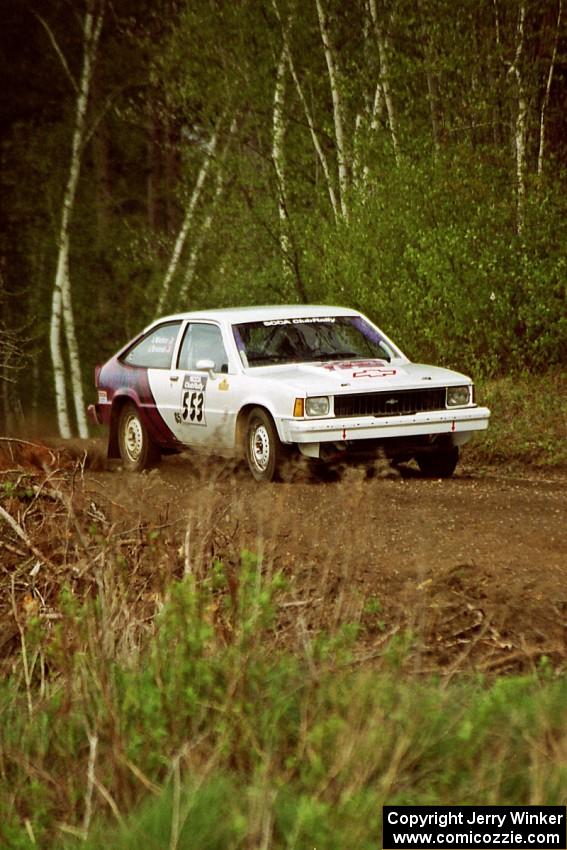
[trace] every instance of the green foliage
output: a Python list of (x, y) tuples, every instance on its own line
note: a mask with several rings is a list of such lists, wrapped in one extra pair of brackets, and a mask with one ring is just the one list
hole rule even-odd
[[(376, 29), (364, 4), (324, 3), (335, 62), (347, 164), (346, 216), (332, 211), (328, 190), (339, 191), (334, 102), (315, 4), (277, 3), (280, 21), (272, 3), (211, 4), (200, 0), (127, 1), (105, 17), (89, 105), (88, 142), (81, 158), (81, 178), (72, 213), (69, 271), (85, 392), (92, 396), (92, 369), (154, 318), (160, 289), (214, 129), (218, 129), (218, 145), (191, 222), (164, 310), (308, 300), (354, 305), (370, 314), (414, 359), (434, 360), (484, 377), (563, 363), (567, 349), (565, 298), (565, 112), (562, 108), (564, 81), (557, 72), (545, 102), (555, 35), (555, 13), (532, 4), (527, 10), (521, 68), (528, 101), (524, 226), (518, 227), (517, 165), (513, 152), (518, 111), (517, 83), (506, 70), (518, 52), (516, 8), (468, 0), (457, 5), (441, 0), (378, 7), (379, 31), (383, 33), (390, 99), (398, 133), (395, 151)], [(24, 351), (32, 367), (19, 370), (3, 404), (28, 411), (52, 410), (52, 384), (49, 365), (49, 327), (63, 190), (68, 176), (76, 93), (52, 44), (56, 43), (75, 79), (81, 65), (80, 15), (67, 19), (56, 0), (48, 0), (41, 16), (10, 11), (6, 19), (7, 85), (0, 248), (6, 328), (14, 334), (16, 361)], [(282, 179), (274, 165), (274, 91), (284, 23), (296, 76), (286, 69), (283, 92)], [(546, 101), (543, 172), (538, 171), (540, 119)], [(310, 121), (325, 157), (328, 178), (313, 143)], [(180, 301), (181, 284), (192, 270), (188, 295)], [(282, 212), (289, 242), (282, 256)]]
[(477, 398), (492, 410), (490, 429), (481, 438), (467, 446), (466, 456), (469, 461), (480, 463), (504, 463), (510, 465), (530, 465), (550, 468), (567, 466), (566, 422), (567, 418), (567, 389), (565, 377), (561, 371), (538, 374), (515, 375), (506, 378), (481, 380), (476, 387)]
[[(142, 847), (146, 850), (160, 850), (171, 847), (170, 838), (173, 828), (177, 837), (179, 850), (195, 850), (206, 847), (212, 850), (222, 850), (239, 846), (246, 829), (245, 798), (239, 785), (234, 777), (217, 776), (212, 779), (192, 786), (190, 782), (184, 787), (180, 798), (176, 799), (170, 783), (156, 800), (147, 801), (128, 819), (127, 823), (112, 836), (113, 850), (131, 850)], [(90, 840), (82, 845), (87, 850), (97, 850), (108, 847), (108, 825), (101, 825), (94, 829)]]
[(33, 498), (34, 494), (32, 484), (27, 480), (25, 475), (19, 475), (17, 480), (13, 481), (9, 479), (3, 480), (0, 485), (0, 500), (12, 498), (22, 501), (28, 501)]
[(360, 194), (351, 219), (337, 228), (333, 224), (309, 236), (312, 245), (307, 255), (308, 279), (316, 284), (311, 298), (354, 305), (368, 313), (414, 360), (440, 363), (479, 377), (523, 369), (544, 369), (563, 363), (567, 352), (567, 328), (565, 316), (565, 259), (556, 239), (567, 240), (563, 198), (550, 192), (542, 201), (550, 211), (550, 218), (538, 214), (539, 205), (533, 204), (529, 232), (521, 238), (515, 235), (511, 204), (498, 169), (469, 163), (467, 151), (454, 151), (448, 158), (418, 163), (404, 162), (397, 171), (383, 175)]
[[(105, 597), (81, 603), (68, 589), (57, 604), (62, 618), (51, 634), (33, 623), (24, 627), (28, 659), (34, 659), (29, 685), (16, 662), (0, 687), (0, 769), (3, 779), (0, 794), (0, 839), (7, 847), (26, 848), (35, 842), (46, 848), (79, 846), (88, 802), (94, 813), (85, 847), (169, 848), (174, 835), (179, 849), (241, 847), (268, 833), (271, 847), (372, 848), (379, 839), (381, 804), (464, 803), (522, 804), (527, 800), (560, 804), (566, 776), (561, 753), (565, 744), (564, 708), (567, 697), (567, 678), (555, 675), (544, 658), (536, 673), (486, 682), (479, 678), (454, 680), (449, 683), (411, 675), (412, 633), (399, 633), (387, 643), (373, 670), (356, 663), (360, 623), (341, 624), (335, 632), (303, 635), (299, 648), (285, 647), (273, 626), (283, 579), (246, 551), (238, 564), (214, 563), (208, 572), (172, 582), (154, 630), (138, 653), (125, 656), (107, 649), (119, 643), (106, 634), (106, 650), (100, 646), (100, 626), (117, 629), (117, 623), (102, 619)], [(378, 601), (371, 598), (362, 613), (362, 622), (381, 613)], [(48, 673), (40, 678), (33, 671), (38, 657)], [(122, 825), (110, 826), (118, 813)]]

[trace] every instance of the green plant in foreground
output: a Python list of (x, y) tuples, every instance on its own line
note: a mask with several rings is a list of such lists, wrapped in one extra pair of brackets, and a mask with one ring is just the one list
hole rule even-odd
[(22, 501), (28, 501), (34, 497), (34, 492), (31, 480), (25, 475), (19, 474), (17, 482), (10, 479), (3, 480), (0, 484), (0, 500), (12, 498)]
[[(122, 620), (103, 620), (104, 597), (79, 603), (68, 590), (61, 601), (62, 624), (49, 636), (39, 628), (29, 643), (30, 654), (42, 653), (49, 668), (48, 683), (31, 682), (31, 694), (17, 664), (0, 686), (0, 844), (18, 850), (31, 846), (104, 848), (234, 848), (268, 843), (271, 848), (372, 848), (379, 842), (382, 804), (562, 802), (567, 780), (565, 764), (567, 681), (544, 665), (534, 674), (486, 682), (479, 678), (453, 679), (450, 684), (408, 673), (414, 638), (409, 632), (394, 636), (372, 670), (355, 665), (359, 623), (342, 624), (333, 635), (320, 633), (283, 646), (275, 626), (282, 578), (246, 552), (236, 566), (217, 563), (201, 577), (191, 575), (171, 584), (153, 632), (136, 655), (122, 655), (118, 639), (108, 640), (102, 652), (100, 627), (120, 629)], [(380, 607), (372, 599), (361, 616), (377, 616)]]

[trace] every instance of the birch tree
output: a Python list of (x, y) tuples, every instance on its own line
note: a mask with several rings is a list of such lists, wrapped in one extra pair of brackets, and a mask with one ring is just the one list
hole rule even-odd
[(348, 208), (347, 201), (349, 186), (349, 178), (344, 127), (343, 106), (335, 55), (330, 38), (327, 19), (320, 0), (316, 0), (320, 31), (327, 66), (333, 106), (333, 115), (340, 193), (340, 204), (342, 215), (348, 219)]
[(324, 176), (325, 182), (335, 221), (340, 217), (340, 209), (326, 156), (316, 128), (314, 119), (297, 72), (291, 48), (287, 27), (283, 23), (279, 11), (276, 0), (272, 0), (272, 5), (280, 25), (285, 52), (290, 73), (298, 96), (303, 109), (313, 145)]
[(383, 94), (387, 112), (390, 131), (396, 162), (399, 166), (400, 156), (397, 115), (395, 109), (392, 96), (390, 84), (390, 75), (388, 49), (387, 40), (379, 20), (377, 11), (376, 0), (369, 0), (369, 7), (377, 42), (380, 65), (380, 87)]
[(517, 92), (517, 105), (514, 132), (514, 142), (516, 173), (516, 229), (519, 236), (523, 233), (525, 221), (526, 177), (526, 147), (528, 102), (522, 62), (524, 48), (525, 30), (526, 6), (523, 0), (520, 5), (516, 36), (516, 44), (514, 60), (507, 73), (515, 79)]
[(178, 268), (181, 257), (192, 223), (196, 207), (200, 198), (217, 144), (219, 125), (214, 130), (208, 143), (205, 147), (203, 159), (176, 239), (166, 273), (159, 292), (156, 309), (156, 318), (161, 315), (168, 297), (172, 280)]
[(214, 194), (208, 211), (193, 242), (183, 278), (176, 301), (180, 309), (184, 309), (194, 277), (200, 253), (207, 235), (211, 228), (215, 212), (223, 190), (225, 175), (225, 164), (229, 148), (237, 126), (236, 117), (231, 124), (227, 140), (218, 163)]
[(276, 80), (274, 90), (272, 129), (272, 155), (277, 185), (277, 202), (280, 231), (280, 245), (282, 260), (282, 268), (284, 281), (288, 289), (292, 282), (291, 257), (291, 242), (289, 232), (286, 179), (283, 147), (285, 130), (284, 111), (287, 64), (286, 48), (284, 43), (281, 50), (276, 72)]
[(81, 364), (75, 329), (69, 269), (70, 245), (70, 231), (87, 131), (88, 103), (104, 13), (104, 3), (96, 0), (87, 0), (83, 24), (83, 52), (82, 69), (79, 84), (75, 82), (65, 58), (47, 24), (42, 20), (59, 57), (76, 93), (76, 107), (69, 172), (64, 194), (58, 240), (58, 256), (52, 297), (50, 327), (50, 347), (54, 376), (56, 409), (59, 434), (65, 438), (71, 437), (72, 432), (67, 399), (67, 371), (62, 345), (64, 333), (69, 363), (71, 389), (78, 432), (81, 438), (87, 438), (88, 434), (82, 385)]
[(562, 15), (562, 0), (558, 0), (558, 7), (555, 34), (552, 52), (546, 82), (544, 94), (542, 101), (540, 113), (539, 143), (538, 150), (537, 173), (540, 178), (543, 172), (545, 140), (545, 119), (550, 97), (551, 87), (555, 68)]
[[(421, 2), (417, 2), (417, 7), (420, 19), (420, 25), (424, 54), (426, 80), (434, 150), (439, 153), (441, 145), (441, 130), (443, 122), (438, 80), (435, 70), (435, 52), (433, 44), (433, 28), (430, 21), (426, 21)], [(370, 0), (371, 4), (375, 6), (375, 0)]]

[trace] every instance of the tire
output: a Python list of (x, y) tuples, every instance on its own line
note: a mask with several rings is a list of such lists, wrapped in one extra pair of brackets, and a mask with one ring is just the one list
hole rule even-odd
[(256, 481), (269, 482), (277, 478), (285, 452), (284, 448), (279, 438), (271, 416), (262, 408), (256, 407), (250, 412), (247, 423), (245, 451), (247, 463), (251, 473)]
[(128, 402), (120, 411), (118, 423), (118, 442), (120, 455), (124, 468), (129, 471), (138, 472), (157, 464), (160, 459), (160, 452), (149, 436), (141, 417), (140, 412), (136, 405)]
[(459, 457), (459, 448), (454, 446), (422, 454), (416, 456), (416, 460), (422, 474), (427, 477), (444, 478), (450, 478), (453, 474), (457, 465)]

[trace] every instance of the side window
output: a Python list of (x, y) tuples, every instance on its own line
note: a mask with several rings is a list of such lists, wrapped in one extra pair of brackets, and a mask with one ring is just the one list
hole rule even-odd
[(184, 370), (195, 371), (200, 360), (213, 360), (215, 372), (228, 372), (228, 357), (222, 339), (220, 328), (216, 325), (199, 323), (190, 323), (186, 329), (180, 351), (178, 362), (178, 368)]
[(171, 367), (172, 356), (181, 322), (171, 322), (159, 326), (151, 331), (129, 350), (122, 360), (127, 364), (149, 368), (162, 368), (166, 369)]

